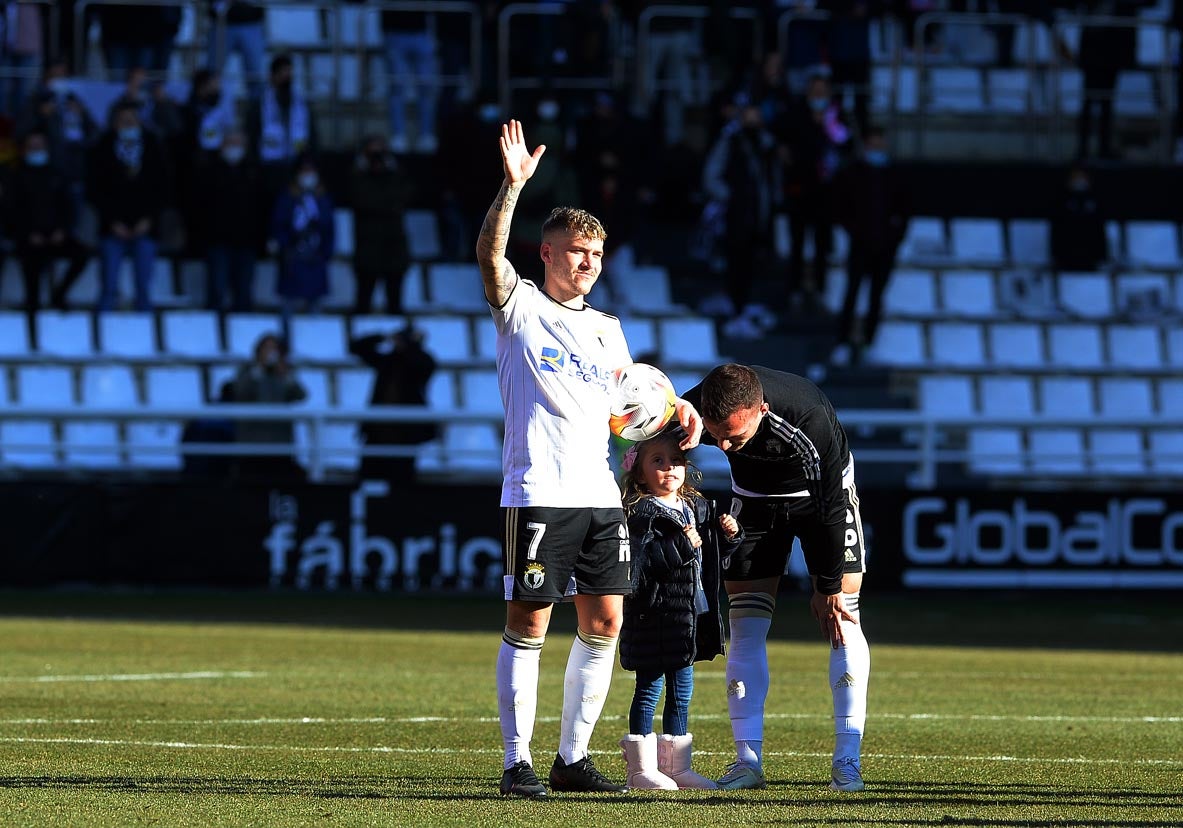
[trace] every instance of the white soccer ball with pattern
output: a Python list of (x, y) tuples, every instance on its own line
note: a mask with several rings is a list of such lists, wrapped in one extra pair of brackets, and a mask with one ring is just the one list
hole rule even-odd
[(662, 431), (674, 415), (676, 394), (672, 383), (664, 373), (655, 367), (644, 363), (634, 363), (617, 371), (615, 375), (616, 382), (610, 409), (610, 430), (616, 435), (633, 442), (649, 439)]

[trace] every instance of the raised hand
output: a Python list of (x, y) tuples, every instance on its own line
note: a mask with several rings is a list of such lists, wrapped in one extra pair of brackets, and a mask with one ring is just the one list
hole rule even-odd
[(545, 145), (539, 145), (531, 154), (526, 146), (523, 128), (520, 121), (512, 120), (507, 124), (503, 124), (500, 145), (506, 180), (511, 184), (521, 185), (532, 176), (536, 169), (539, 161), (546, 149)]

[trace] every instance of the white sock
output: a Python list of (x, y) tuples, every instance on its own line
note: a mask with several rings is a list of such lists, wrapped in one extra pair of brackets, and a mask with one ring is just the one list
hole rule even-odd
[(506, 628), (498, 656), (496, 672), (499, 716), (504, 748), (504, 768), (508, 769), (521, 760), (532, 763), (530, 748), (535, 722), (540, 656), (544, 638), (525, 637)]
[(774, 596), (764, 593), (741, 593), (730, 596), (730, 640), (726, 667), (728, 706), (737, 754), (737, 761), (757, 768), (761, 767), (764, 717), (764, 707), (770, 684), (766, 642), (775, 601)]
[(591, 736), (605, 703), (614, 667), (617, 638), (591, 635), (579, 630), (573, 643), (565, 674), (562, 718), (558, 753), (564, 763), (571, 764), (587, 756)]
[[(846, 644), (838, 649), (830, 648), (829, 680), (833, 698), (835, 737), (834, 761), (849, 759), (859, 762), (867, 708), (867, 692), (870, 668), (869, 648), (861, 625), (842, 620), (841, 625)], [(856, 619), (860, 617), (858, 593), (842, 595), (846, 606)]]

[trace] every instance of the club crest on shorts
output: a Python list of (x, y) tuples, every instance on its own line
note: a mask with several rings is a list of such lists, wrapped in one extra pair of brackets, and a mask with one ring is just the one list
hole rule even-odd
[(534, 562), (530, 562), (526, 567), (523, 573), (523, 581), (527, 587), (533, 590), (539, 589), (543, 586), (545, 578), (545, 569), (542, 563)]

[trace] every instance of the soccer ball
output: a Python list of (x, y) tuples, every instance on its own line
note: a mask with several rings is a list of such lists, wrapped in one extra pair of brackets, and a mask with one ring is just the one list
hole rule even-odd
[(614, 372), (616, 383), (611, 403), (609, 425), (613, 434), (633, 442), (649, 439), (662, 431), (674, 414), (676, 394), (673, 385), (666, 375), (658, 369), (645, 363), (634, 363)]

